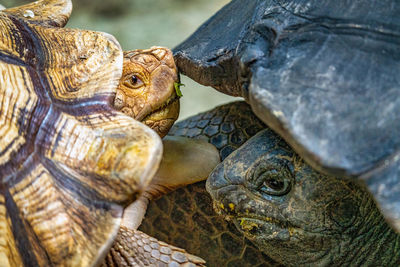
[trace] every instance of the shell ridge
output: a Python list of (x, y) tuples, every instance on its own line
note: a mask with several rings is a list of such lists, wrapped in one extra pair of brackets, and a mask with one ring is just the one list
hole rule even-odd
[[(60, 164), (44, 157), (41, 162), (46, 168), (54, 178), (54, 180), (58, 186), (64, 188), (70, 192), (70, 193), (75, 195), (78, 199), (83, 200), (83, 204), (90, 205), (94, 207), (103, 209), (107, 207), (110, 202), (96, 191), (91, 189), (84, 183), (74, 178), (72, 174), (79, 175), (66, 166), (60, 166)], [(94, 175), (90, 175), (92, 179)], [(99, 176), (98, 179), (102, 179)]]
[(36, 70), (40, 66), (44, 66), (44, 59), (45, 59), (41, 41), (37, 37), (37, 33), (34, 29), (29, 23), (18, 18), (14, 16), (10, 15), (9, 18), (12, 22), (18, 31), (21, 35), (23, 42), (14, 42), (19, 47), (16, 49), (23, 59), (28, 52), (30, 57), (32, 55), (32, 59), (28, 58), (28, 65), (32, 66), (36, 66)]
[(115, 94), (104, 93), (102, 94), (98, 94), (92, 97), (78, 99), (72, 103), (65, 100), (56, 99), (53, 103), (54, 107), (69, 115), (82, 116), (84, 110), (84, 114), (89, 116), (99, 112), (99, 110), (111, 110), (111, 106), (110, 101)]
[[(107, 247), (117, 234), (120, 219), (122, 215), (122, 207), (115, 203), (106, 200), (96, 195), (83, 185), (76, 185), (69, 172), (64, 171), (52, 161), (35, 153), (33, 157), (29, 159), (29, 163), (25, 165), (22, 171), (15, 174), (13, 179), (9, 179), (8, 186), (13, 192), (9, 191), (3, 186), (3, 191), (7, 191), (12, 199), (13, 195), (16, 199), (13, 206), (6, 206), (8, 212), (18, 217), (12, 219), (12, 226), (19, 231), (12, 233), (21, 245), (18, 249), (25, 266), (50, 266), (54, 263), (64, 262), (68, 258), (67, 262), (74, 263), (74, 259), (82, 257), (83, 266), (87, 265), (89, 259), (96, 259), (101, 256), (96, 246)], [(61, 228), (61, 239), (66, 238), (67, 244), (62, 244), (63, 250), (53, 253), (60, 249), (56, 242), (60, 238), (52, 234), (46, 234), (39, 230), (46, 224), (54, 231)], [(23, 196), (32, 191), (32, 195), (45, 194), (44, 199), (32, 206), (26, 207), (27, 201), (35, 200), (35, 196), (32, 200), (24, 200)], [(100, 218), (104, 218), (99, 223), (108, 225), (104, 232), (97, 237), (101, 228), (93, 227)], [(91, 242), (97, 245), (88, 248), (89, 253), (82, 253), (82, 248)], [(49, 217), (40, 220), (43, 209), (48, 210)], [(42, 175), (49, 183), (45, 184), (37, 181)], [(86, 221), (82, 221), (81, 215), (92, 219)], [(42, 201), (50, 197), (48, 205)], [(58, 218), (53, 218), (51, 214), (57, 212), (54, 216)], [(25, 244), (34, 244), (34, 248)], [(38, 169), (39, 173), (31, 174)], [(65, 230), (71, 233), (66, 235)], [(50, 207), (58, 204), (58, 207)], [(111, 219), (114, 223), (108, 223)], [(34, 223), (34, 229), (30, 224)], [(52, 250), (49, 255), (48, 249)], [(28, 199), (33, 197), (27, 195)]]
[(10, 64), (20, 66), (26, 67), (26, 63), (20, 59), (10, 54), (7, 54), (2, 51), (0, 51), (0, 61), (5, 62), (3, 63)]
[[(26, 110), (26, 107), (21, 107), (21, 104), (17, 107), (14, 103), (13, 114), (16, 114), (15, 108), (19, 108), (20, 118), (11, 124), (17, 124), (18, 128), (18, 137), (24, 136), (25, 142), (19, 147), (14, 151), (8, 151), (14, 146), (15, 138), (9, 142), (5, 148), (0, 151), (0, 157), (1, 157), (8, 153), (12, 153), (10, 159), (1, 166), (0, 173), (2, 177), (6, 176), (10, 173), (14, 172), (17, 167), (25, 161), (28, 156), (33, 153), (34, 149), (34, 144), (32, 140), (36, 140), (35, 139), (40, 128), (39, 122), (46, 116), (50, 107), (42, 103), (39, 98), (35, 104), (35, 100), (32, 100), (32, 96), (30, 94), (28, 98), (24, 104), (31, 103), (32, 106)], [(21, 74), (24, 78), (25, 73), (21, 70)]]
[(41, 0), (34, 2), (30, 3), (20, 6), (3, 10), (1, 12), (18, 17), (22, 17), (26, 20), (33, 24), (49, 27), (62, 27), (66, 25), (68, 21), (72, 11), (72, 2), (69, 0)]
[[(28, 27), (25, 22), (11, 15), (5, 16), (2, 14), (1, 18), (5, 20), (7, 25), (13, 28), (10, 29), (17, 32), (12, 35), (10, 34), (4, 38), (5, 43), (8, 39), (10, 43), (5, 46), (6, 51), (0, 53), (0, 62), (4, 62), (5, 66), (9, 64), (16, 66), (15, 73), (19, 67), (21, 71), (21, 78), (24, 82), (25, 86), (29, 90), (14, 90), (17, 96), (14, 96), (14, 92), (4, 89), (6, 93), (3, 97), (3, 101), (12, 101), (13, 105), (12, 114), (16, 114), (16, 108), (18, 108), (21, 117), (16, 122), (14, 118), (9, 120), (12, 125), (8, 127), (8, 131), (14, 128), (18, 128), (18, 135), (25, 139), (22, 144), (14, 146), (15, 138), (9, 142), (7, 147), (1, 151), (1, 154), (8, 153), (15, 155), (23, 153), (24, 157), (19, 156), (15, 157), (10, 157), (11, 160), (3, 164), (1, 174), (6, 175), (10, 171), (20, 164), (32, 150), (29, 140), (35, 140), (35, 133), (39, 127), (38, 124), (34, 125), (33, 130), (28, 134), (22, 134), (22, 127), (27, 128), (26, 125), (32, 126), (31, 122), (38, 122), (41, 118), (32, 118), (37, 115), (40, 117), (48, 111), (40, 110), (39, 114), (36, 114), (36, 106), (42, 104), (44, 109), (48, 108), (46, 102), (46, 94), (43, 88), (45, 84), (40, 76), (34, 68), (24, 60), (25, 51), (34, 50), (33, 55), (41, 55), (41, 48), (38, 41), (34, 41), (35, 35)], [(29, 106), (27, 110), (23, 108), (21, 101), (23, 101), (19, 94), (27, 95), (26, 99), (23, 103)], [(32, 83), (32, 92), (27, 85), (25, 75), (29, 75), (29, 79)], [(7, 53), (10, 44), (17, 46)], [(37, 100), (32, 100), (31, 94), (36, 93)], [(17, 58), (17, 55), (12, 55), (11, 51), (15, 51), (22, 58)], [(17, 42), (15, 38), (20, 38), (25, 42)], [(9, 151), (15, 146), (16, 151)], [(45, 100), (44, 102), (40, 102), (40, 100)], [(7, 66), (4, 70), (8, 70)], [(17, 99), (13, 100), (14, 97)]]
[(45, 54), (42, 46), (42, 42), (37, 38), (38, 34), (33, 27), (28, 27), (29, 24), (25, 22), (20, 19), (13, 16), (8, 16), (18, 31), (22, 34), (21, 38), (23, 39), (23, 47), (21, 42), (18, 49), (16, 49), (19, 53), (21, 57), (26, 59), (25, 53), (29, 53), (28, 62), (24, 61), (25, 65), (30, 77), (33, 84), (33, 87), (39, 98), (50, 99), (48, 92), (51, 91), (46, 75), (43, 75), (43, 70), (45, 70)]
[[(19, 257), (18, 260), (15, 255), (9, 255), (14, 259), (7, 259), (13, 261), (23, 260), (25, 266), (39, 266), (35, 253), (28, 236), (35, 239), (36, 245), (41, 247), (35, 234), (30, 224), (24, 218), (20, 216), (22, 211), (18, 207), (10, 191), (15, 188), (15, 186), (22, 182), (37, 165), (38, 161), (38, 157), (35, 153), (31, 153), (20, 169), (16, 172), (3, 178), (3, 180), (0, 184), (1, 195), (4, 199), (4, 204), (5, 211), (2, 215), (2, 219), (5, 220), (5, 224), (8, 225), (11, 230), (11, 235), (15, 241), (14, 246), (9, 240), (5, 240), (7, 246), (11, 246), (16, 249)], [(4, 238), (4, 235), (7, 235), (7, 231), (1, 233), (1, 238)], [(47, 264), (49, 264), (49, 258), (46, 253)]]
[(15, 172), (4, 177), (0, 186), (8, 186), (9, 188), (20, 182), (21, 182), (26, 175), (33, 169), (35, 165), (39, 160), (37, 153), (34, 151), (29, 155), (23, 163), (21, 167)]
[(5, 206), (7, 210), (7, 214), (11, 221), (12, 229), (12, 233), (16, 241), (17, 239), (16, 245), (20, 256), (25, 266), (39, 266), (37, 259), (34, 253), (32, 248), (31, 243), (28, 238), (28, 233), (26, 228), (26, 224), (23, 221), (18, 214), (19, 214), (19, 210), (8, 189), (3, 189), (2, 193), (5, 198)]

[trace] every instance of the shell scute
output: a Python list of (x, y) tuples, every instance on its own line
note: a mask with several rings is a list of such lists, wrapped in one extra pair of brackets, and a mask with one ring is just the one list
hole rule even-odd
[(79, 265), (88, 266), (98, 253), (98, 247), (108, 238), (107, 233), (117, 230), (122, 208), (112, 204), (103, 202), (101, 210), (95, 203), (97, 199), (93, 198), (93, 203), (79, 195), (68, 180), (74, 180), (70, 173), (64, 174), (48, 161), (43, 160), (43, 164), (32, 162), (23, 173), (18, 173), (18, 179), (9, 182), (9, 193), (5, 195), (14, 208), (7, 207), (7, 211), (12, 211), (11, 218), (11, 226), (20, 226), (13, 230), (13, 236), (17, 238), (18, 246), (23, 246), (24, 250), (29, 252), (33, 255), (29, 259), (26, 255), (22, 255), (25, 264), (31, 261), (37, 262), (41, 267), (52, 264), (72, 266)]
[(0, 165), (6, 163), (9, 159), (12, 153), (18, 150), (26, 143), (27, 135), (27, 128), (31, 127), (35, 128), (35, 125), (31, 125), (32, 114), (38, 102), (38, 98), (34, 90), (31, 80), (25, 78), (29, 76), (26, 68), (20, 66), (4, 63), (0, 61), (0, 110), (0, 134), (1, 138), (0, 147)]
[(9, 217), (7, 214), (7, 209), (5, 203), (5, 199), (4, 195), (0, 194), (0, 261), (4, 266), (17, 267), (22, 265), (22, 261), (16, 246), (13, 234), (12, 233), (11, 222)]
[(38, 24), (43, 26), (56, 27), (61, 27), (65, 26), (68, 21), (70, 15), (72, 10), (72, 2), (69, 0), (41, 0), (21, 6), (4, 10), (2, 12), (6, 13), (13, 16), (25, 19), (31, 23)]
[[(71, 266), (92, 266), (102, 259), (116, 237), (124, 207), (135, 199), (138, 193), (148, 184), (159, 164), (162, 153), (162, 143), (156, 133), (133, 119), (114, 110), (111, 105), (122, 71), (123, 55), (119, 44), (112, 35), (82, 30), (55, 28), (67, 22), (62, 18), (56, 19), (43, 13), (41, 18), (40, 9), (33, 10), (35, 17), (25, 19), (16, 8), (0, 11), (0, 210), (0, 262), (10, 266), (52, 265)], [(59, 5), (67, 11), (70, 1), (42, 0), (33, 5)], [(68, 13), (60, 13), (61, 18)]]

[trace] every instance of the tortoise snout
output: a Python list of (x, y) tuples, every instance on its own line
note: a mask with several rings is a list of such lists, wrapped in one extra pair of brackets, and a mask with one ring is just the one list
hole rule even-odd
[(237, 188), (241, 185), (233, 184), (225, 175), (224, 163), (220, 163), (209, 176), (206, 183), (206, 189), (211, 196), (213, 200), (214, 204), (214, 208), (217, 212), (222, 213), (226, 215), (233, 215), (238, 205), (239, 198), (233, 196), (242, 191)]
[(224, 168), (223, 164), (219, 164), (209, 176), (206, 183), (206, 188), (208, 192), (211, 196), (219, 189), (228, 185), (228, 181), (225, 179), (224, 174)]

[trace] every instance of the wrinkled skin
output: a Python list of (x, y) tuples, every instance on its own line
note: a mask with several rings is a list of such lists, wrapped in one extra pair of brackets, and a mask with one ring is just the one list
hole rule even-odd
[[(222, 266), (258, 267), (275, 266), (280, 266), (261, 251), (229, 222), (225, 221), (223, 217), (218, 215), (212, 208), (212, 199), (205, 189), (205, 182), (200, 182), (182, 188), (163, 196), (157, 200), (149, 203), (146, 215), (139, 229), (148, 234), (173, 245), (184, 248), (189, 252), (204, 259), (209, 267)], [(222, 161), (231, 153), (237, 149), (258, 132), (266, 127), (255, 115), (248, 104), (242, 101), (223, 105), (191, 117), (174, 124), (167, 136), (178, 136), (204, 140), (212, 144), (218, 149)], [(187, 165), (187, 158), (184, 163)]]
[(123, 73), (119, 84), (114, 102), (114, 107), (137, 120), (142, 122), (157, 132), (161, 137), (165, 136), (170, 128), (178, 117), (179, 113), (179, 98), (176, 94), (174, 84), (179, 82), (179, 78), (172, 54), (169, 49), (161, 47), (154, 47), (144, 50), (124, 51)]
[(214, 201), (214, 208), (234, 223), (238, 230), (255, 243), (266, 255), (287, 266), (311, 265), (325, 266), (340, 265), (378, 265), (391, 266), (400, 264), (400, 238), (387, 224), (374, 203), (372, 198), (364, 187), (352, 181), (323, 175), (315, 171), (293, 152), (283, 140), (270, 129), (265, 129), (252, 138), (223, 161), (213, 172), (207, 181), (207, 189)]
[[(327, 265), (331, 266), (356, 265), (390, 266), (398, 265), (399, 238), (384, 222), (382, 217), (364, 187), (349, 181), (319, 174), (299, 159), (281, 138), (270, 130), (261, 131), (267, 127), (251, 112), (251, 107), (244, 102), (233, 102), (191, 117), (176, 124), (172, 128), (169, 135), (182, 136), (206, 140), (217, 147), (223, 162), (210, 178), (210, 188), (215, 199), (218, 212), (230, 221), (224, 221), (211, 209), (212, 201), (205, 191), (203, 183), (194, 184), (171, 193), (150, 204), (146, 217), (141, 227), (145, 232), (162, 240), (185, 248), (190, 252), (207, 260), (207, 266), (276, 266), (275, 262), (265, 255), (272, 257), (277, 261), (289, 266), (314, 265), (312, 266)], [(280, 170), (279, 174), (288, 176), (292, 184), (289, 191), (281, 196), (272, 196), (267, 194), (271, 189), (265, 188), (260, 192), (256, 186), (246, 180), (246, 173), (253, 173), (255, 161), (259, 167), (271, 165)], [(224, 169), (227, 179), (223, 176)]]

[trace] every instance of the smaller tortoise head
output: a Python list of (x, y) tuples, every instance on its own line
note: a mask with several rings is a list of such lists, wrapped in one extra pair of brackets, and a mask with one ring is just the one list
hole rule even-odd
[(207, 191), (211, 194), (216, 211), (235, 224), (239, 231), (255, 242), (262, 251), (272, 258), (286, 265), (292, 265), (296, 263), (321, 263), (327, 260), (331, 263), (338, 263), (337, 258), (343, 257), (342, 253), (347, 249), (357, 251), (364, 245), (359, 242), (352, 242), (360, 233), (384, 226), (384, 221), (368, 192), (361, 186), (349, 180), (324, 175), (314, 170), (294, 153), (288, 145), (272, 131), (267, 129), (259, 133), (248, 141), (216, 167), (207, 181)]
[(123, 73), (119, 84), (114, 102), (114, 107), (119, 110), (137, 120), (142, 122), (157, 132), (161, 137), (165, 136), (172, 125), (179, 115), (179, 98), (176, 93), (175, 88), (175, 83), (179, 83), (179, 77), (177, 69), (175, 65), (172, 53), (169, 49), (161, 47), (154, 47), (144, 50), (124, 51)]

